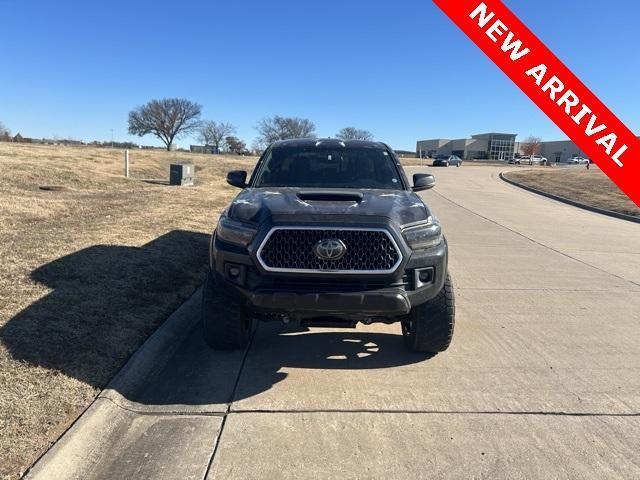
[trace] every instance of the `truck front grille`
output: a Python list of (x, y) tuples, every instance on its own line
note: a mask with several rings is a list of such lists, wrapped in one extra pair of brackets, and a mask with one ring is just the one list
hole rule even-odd
[[(303, 227), (275, 227), (269, 233), (258, 250), (258, 257), (264, 268), (271, 271), (298, 271), (337, 273), (391, 273), (401, 264), (402, 256), (395, 241), (385, 229), (350, 229)], [(314, 251), (316, 244), (323, 240), (340, 240), (346, 248), (344, 255), (336, 260), (326, 260), (318, 257)]]

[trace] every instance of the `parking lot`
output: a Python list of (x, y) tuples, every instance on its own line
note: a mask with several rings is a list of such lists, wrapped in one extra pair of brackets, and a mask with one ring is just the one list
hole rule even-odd
[(497, 175), (504, 167), (464, 166), (460, 168), (410, 168), (408, 174), (428, 170), (436, 175), (438, 185), (423, 196), (443, 222), (450, 247), (450, 267), (456, 288), (457, 318), (453, 344), (448, 351), (431, 358), (405, 351), (398, 325), (359, 326), (356, 330), (313, 329), (308, 332), (273, 324), (259, 324), (248, 352), (212, 352), (203, 344), (198, 327), (199, 301), (194, 297), (177, 312), (182, 330), (160, 332), (171, 349), (147, 344), (145, 381), (128, 382), (125, 378), (106, 391), (31, 472), (32, 478), (280, 478), (640, 478), (640, 226), (632, 223), (581, 210), (537, 196), (502, 182)]

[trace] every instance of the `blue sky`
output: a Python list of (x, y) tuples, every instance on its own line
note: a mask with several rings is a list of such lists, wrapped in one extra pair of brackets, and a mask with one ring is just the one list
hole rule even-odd
[[(72, 1), (0, 0), (2, 60), (0, 79), (0, 121), (26, 136), (110, 140), (112, 128), (116, 139), (158, 144), (151, 136), (141, 140), (127, 134), (127, 111), (155, 97), (182, 96), (203, 104), (205, 118), (231, 122), (238, 127), (238, 135), (250, 144), (256, 133), (254, 127), (258, 119), (275, 114), (311, 118), (321, 136), (332, 136), (344, 125), (367, 129), (397, 149), (414, 149), (417, 138), (457, 138), (487, 131), (519, 132), (521, 138), (533, 134), (548, 140), (566, 137), (430, 1), (327, 0), (302, 2), (289, 0), (255, 1), (176, 1), (152, 0)], [(633, 131), (640, 132), (640, 3), (635, 0), (609, 1), (508, 0), (504, 1)], [(192, 142), (189, 138), (177, 142), (183, 147)]]

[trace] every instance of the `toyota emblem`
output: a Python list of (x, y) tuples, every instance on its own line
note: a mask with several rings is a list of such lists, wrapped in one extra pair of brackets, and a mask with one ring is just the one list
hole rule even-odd
[(347, 248), (343, 241), (336, 239), (322, 239), (316, 243), (313, 249), (314, 254), (321, 260), (335, 261), (341, 258), (346, 254)]

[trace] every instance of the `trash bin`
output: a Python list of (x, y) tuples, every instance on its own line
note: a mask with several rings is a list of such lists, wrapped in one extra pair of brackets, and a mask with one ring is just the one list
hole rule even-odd
[(186, 186), (190, 186), (194, 184), (195, 168), (194, 164), (190, 163), (180, 163), (176, 164), (170, 164), (170, 185)]

